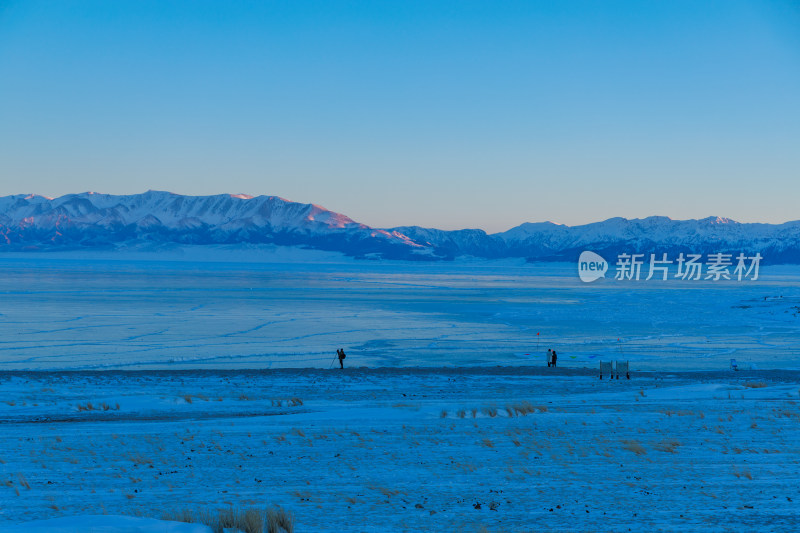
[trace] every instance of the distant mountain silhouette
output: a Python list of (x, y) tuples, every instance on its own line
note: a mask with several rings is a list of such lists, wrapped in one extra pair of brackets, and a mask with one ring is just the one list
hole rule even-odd
[(151, 247), (155, 244), (273, 244), (342, 252), (348, 256), (416, 260), (444, 260), (462, 256), (489, 258), (523, 257), (532, 260), (576, 260), (581, 251), (588, 250), (610, 255), (622, 252), (651, 253), (761, 253), (765, 263), (800, 263), (800, 220), (783, 224), (739, 223), (726, 218), (711, 217), (699, 220), (674, 220), (664, 217), (637, 219), (614, 218), (601, 222), (571, 227), (548, 222), (526, 223), (501, 233), (489, 234), (477, 229), (448, 231), (412, 226), (383, 229), (373, 228), (314, 204), (297, 203), (274, 196), (251, 197), (246, 195), (187, 196), (157, 191), (133, 195), (110, 195), (94, 193), (69, 194), (56, 199), (35, 195), (16, 195), (0, 197), (0, 251), (99, 249)]

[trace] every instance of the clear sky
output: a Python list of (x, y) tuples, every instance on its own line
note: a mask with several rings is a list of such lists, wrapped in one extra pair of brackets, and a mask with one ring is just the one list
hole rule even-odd
[(240, 193), (278, 195), (292, 200), (317, 203), (372, 226), (421, 225), (448, 229), (474, 227), (499, 232), (526, 221), (551, 221), (573, 225), (616, 216), (694, 218), (717, 215), (744, 221), (782, 222), (800, 217), (800, 1), (468, 1), (244, 1), (0, 0), (0, 195), (32, 192), (52, 196), (90, 190), (124, 195), (156, 188), (186, 194)]

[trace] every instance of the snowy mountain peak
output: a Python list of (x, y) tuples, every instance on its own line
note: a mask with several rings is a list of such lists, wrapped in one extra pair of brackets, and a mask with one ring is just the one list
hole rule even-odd
[(49, 201), (54, 199), (54, 198), (46, 196), (38, 195), (32, 193), (25, 196), (24, 197), (25, 200), (30, 200)]
[(165, 191), (151, 190), (141, 194), (111, 195), (93, 192), (66, 195), (55, 199), (31, 194), (0, 197), (0, 251), (89, 248), (146, 247), (217, 244), (236, 245), (261, 244), (288, 245), (343, 252), (348, 255), (408, 259), (446, 259), (466, 255), (489, 258), (516, 257), (544, 260), (575, 260), (582, 250), (593, 250), (602, 254), (622, 252), (761, 253), (766, 262), (800, 262), (800, 221), (781, 224), (744, 224), (722, 217), (709, 217), (698, 220), (674, 220), (660, 215), (639, 219), (611, 218), (604, 221), (576, 226), (567, 226), (550, 222), (524, 223), (507, 231), (490, 235), (476, 228), (450, 231), (412, 226), (385, 229), (373, 228), (316, 204), (297, 203), (275, 196), (252, 196), (244, 194), (222, 194), (206, 196), (186, 196)]
[(700, 220), (703, 222), (710, 224), (739, 224), (736, 221), (728, 218), (717, 216), (710, 216)]
[(36, 195), (0, 197), (0, 251), (8, 250), (133, 246), (151, 246), (194, 244), (238, 244), (255, 243), (302, 246), (326, 250), (341, 251), (350, 255), (378, 254), (385, 257), (407, 258), (421, 248), (406, 237), (359, 224), (343, 214), (333, 212), (319, 205), (292, 202), (276, 196), (253, 196), (241, 194), (223, 194), (207, 196), (186, 196), (164, 191), (150, 190), (142, 194), (126, 195), (112, 195), (90, 192), (70, 194), (49, 201)]

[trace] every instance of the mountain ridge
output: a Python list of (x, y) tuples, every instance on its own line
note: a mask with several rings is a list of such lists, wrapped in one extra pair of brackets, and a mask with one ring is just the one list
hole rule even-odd
[(31, 194), (0, 197), (0, 251), (89, 249), (145, 246), (162, 243), (189, 244), (272, 244), (341, 252), (352, 257), (418, 260), (448, 260), (460, 256), (491, 258), (522, 257), (532, 260), (574, 260), (584, 248), (602, 253), (761, 253), (768, 263), (800, 263), (800, 220), (781, 224), (741, 223), (721, 216), (679, 221), (661, 215), (632, 220), (618, 217), (582, 225), (568, 226), (551, 222), (526, 222), (506, 231), (491, 234), (479, 229), (443, 230), (413, 226), (374, 228), (316, 204), (297, 203), (277, 196), (234, 194), (189, 196), (163, 191), (150, 190), (142, 194), (114, 195), (91, 192), (70, 194), (55, 198)]

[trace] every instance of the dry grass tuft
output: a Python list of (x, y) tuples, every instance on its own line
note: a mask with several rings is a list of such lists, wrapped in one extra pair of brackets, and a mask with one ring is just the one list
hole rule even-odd
[(285, 403), (287, 407), (303, 406), (303, 401), (299, 398), (294, 397), (286, 400), (280, 399), (271, 399), (271, 406), (276, 407), (283, 407)]
[(244, 510), (240, 510), (233, 515), (230, 527), (235, 528), (248, 533), (259, 533), (263, 532), (264, 518), (264, 514), (261, 510), (253, 508), (249, 508)]
[(293, 533), (294, 529), (294, 517), (292, 513), (283, 509), (282, 507), (276, 506), (267, 510), (267, 516), (266, 521), (267, 529), (267, 533), (280, 533), (282, 530), (286, 533)]
[[(531, 414), (536, 412), (536, 408), (533, 405), (526, 401), (524, 401), (511, 405), (517, 415), (524, 416)], [(546, 410), (546, 408), (542, 408), (542, 412)]]
[(29, 490), (31, 488), (25, 477), (22, 473), (18, 473), (18, 477), (20, 485), (26, 489)]
[(680, 442), (674, 439), (665, 439), (653, 445), (653, 448), (659, 451), (670, 453), (676, 453), (676, 448), (681, 445)]
[(497, 416), (497, 408), (493, 406), (482, 407), (481, 411), (483, 414), (493, 418)]
[[(215, 522), (213, 514), (211, 516), (212, 519), (205, 523), (216, 533), (222, 533), (229, 529), (239, 529), (239, 519), (240, 511), (231, 507), (230, 508), (219, 510)], [(261, 533), (263, 530), (263, 523), (262, 527), (254, 532), (253, 533)]]
[(255, 508), (249, 508), (243, 509), (234, 507), (230, 507), (214, 511), (206, 509), (193, 510), (185, 509), (165, 513), (161, 516), (162, 520), (176, 521), (187, 523), (199, 523), (207, 526), (215, 533), (222, 533), (226, 531), (240, 531), (244, 533), (294, 533), (294, 517), (291, 513), (278, 506), (263, 510)]
[(119, 410), (119, 403), (117, 403), (112, 407), (107, 402), (103, 402), (97, 406), (90, 402), (85, 403), (87, 404), (77, 404), (76, 407), (79, 412), (99, 410), (105, 411), (114, 410)]
[(165, 521), (171, 521), (187, 523), (194, 523), (194, 514), (191, 510), (187, 509), (182, 509), (175, 511), (167, 511), (163, 512), (160, 518)]
[(679, 410), (663, 409), (659, 411), (669, 417), (673, 415), (680, 416), (693, 416), (696, 414), (692, 411), (688, 410)]
[(402, 403), (397, 403), (392, 405), (393, 408), (403, 409), (407, 409), (413, 411), (420, 411), (421, 407), (421, 404), (404, 403), (400, 402)]
[(622, 440), (622, 447), (627, 450), (632, 452), (637, 455), (643, 455), (647, 453), (645, 449), (638, 441), (634, 440)]
[(146, 465), (151, 464), (154, 462), (148, 458), (137, 452), (138, 453), (133, 453), (128, 456), (128, 459), (135, 464), (142, 465)]
[(399, 495), (401, 491), (399, 490), (393, 490), (386, 487), (380, 486), (371, 485), (367, 488), (379, 492), (388, 498)]

